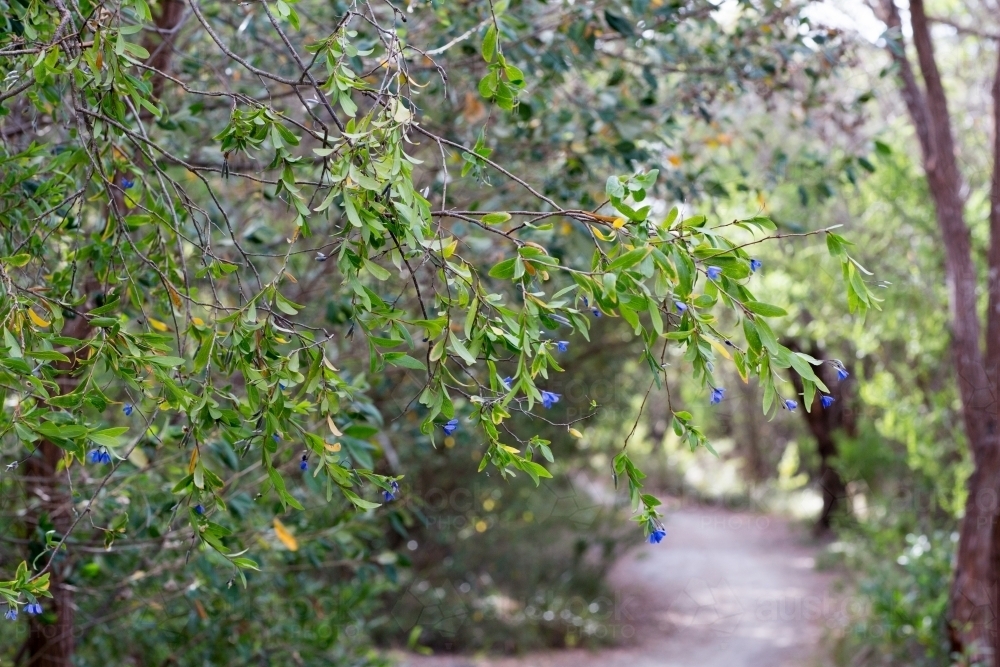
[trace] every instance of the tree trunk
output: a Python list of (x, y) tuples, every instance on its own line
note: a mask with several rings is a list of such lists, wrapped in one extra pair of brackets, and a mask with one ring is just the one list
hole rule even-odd
[(989, 268), (985, 355), (982, 347), (980, 319), (977, 308), (977, 275), (971, 253), (970, 233), (965, 221), (961, 184), (946, 96), (938, 69), (923, 0), (910, 1), (910, 24), (924, 89), (919, 85), (907, 57), (899, 12), (892, 0), (881, 0), (881, 17), (888, 25), (887, 48), (897, 67), (902, 94), (919, 141), (924, 168), (942, 238), (949, 291), (952, 355), (959, 385), (963, 421), (975, 468), (968, 482), (968, 498), (961, 526), (955, 574), (950, 597), (950, 634), (952, 649), (983, 665), (995, 665), (997, 650), (997, 575), (1000, 565), (1000, 533), (996, 530), (1000, 484), (1000, 439), (997, 421), (997, 370), (1000, 366), (1000, 182), (1000, 67), (992, 90), (994, 107), (994, 160), (991, 192)]
[[(30, 531), (29, 564), (43, 567), (53, 558), (49, 571), (52, 600), (43, 602), (45, 613), (39, 617), (32, 617), (28, 637), (22, 653), (27, 652), (27, 665), (34, 667), (71, 667), (75, 643), (73, 593), (66, 580), (71, 573), (73, 565), (68, 550), (40, 556), (45, 547), (44, 530), (54, 530), (56, 542), (69, 532), (75, 519), (72, 499), (58, 471), (58, 464), (66, 452), (51, 442), (42, 440), (34, 453), (26, 462), (27, 489), (29, 504), (33, 498), (38, 498), (39, 504), (35, 513), (30, 513), (27, 523)], [(62, 348), (71, 361), (55, 365), (61, 373), (56, 379), (60, 394), (64, 395), (75, 390), (79, 381), (75, 373), (79, 365), (74, 349)], [(81, 341), (89, 335), (90, 329), (87, 319), (80, 313), (66, 322), (61, 334)], [(89, 295), (99, 287), (94, 280), (86, 280), (83, 289)], [(82, 312), (94, 305), (88, 302), (77, 309)]]
[[(50, 590), (54, 599), (43, 602), (44, 616), (31, 617), (26, 645), (27, 665), (34, 667), (70, 667), (74, 648), (74, 607), (72, 590), (66, 585), (66, 579), (72, 567), (70, 559), (60, 552), (53, 561), (50, 571)], [(39, 526), (46, 527), (49, 522), (58, 539), (68, 531), (73, 521), (72, 503), (56, 473), (58, 463), (65, 452), (50, 442), (44, 440), (25, 465), (28, 478), (28, 492), (40, 500), (38, 515), (29, 519), (28, 524), (32, 534), (30, 558), (36, 557), (44, 548), (44, 537), (39, 534)], [(39, 557), (39, 564), (44, 565), (49, 555)]]
[[(834, 382), (829, 366), (825, 364), (815, 369), (818, 377), (830, 390), (830, 394), (835, 400), (829, 408), (823, 408), (820, 400), (821, 394), (817, 393), (809, 410), (803, 409), (802, 413), (815, 440), (820, 458), (819, 484), (823, 495), (823, 507), (813, 531), (818, 535), (825, 533), (832, 527), (833, 516), (846, 508), (846, 486), (840, 474), (831, 463), (838, 454), (836, 433), (841, 432), (850, 436), (856, 435), (856, 418), (850, 407), (850, 395), (847, 382)], [(807, 353), (819, 360), (826, 357), (816, 344), (812, 343)], [(794, 371), (791, 376), (797, 392), (801, 393), (803, 389), (801, 378)], [(785, 345), (794, 351), (804, 351), (792, 340)]]
[[(34, 667), (71, 667), (75, 644), (73, 589), (65, 583), (73, 568), (67, 550), (54, 555), (50, 571), (50, 590), (54, 598), (45, 604), (46, 612), (43, 616), (31, 618), (29, 635), (20, 655), (27, 654), (27, 665)], [(44, 548), (44, 536), (40, 535), (38, 528), (49, 523), (59, 539), (69, 531), (74, 519), (72, 499), (57, 473), (58, 463), (65, 453), (51, 442), (42, 441), (35, 453), (26, 463), (29, 495), (37, 497), (40, 502), (37, 514), (29, 518), (28, 523), (36, 550), (32, 558)], [(159, 74), (169, 72), (177, 36), (185, 18), (185, 3), (179, 0), (164, 0), (154, 18), (155, 30), (149, 33), (144, 42), (151, 55), (146, 64), (158, 73), (152, 76), (154, 98), (161, 97), (166, 79)], [(66, 350), (73, 361), (60, 369), (65, 374), (58, 379), (61, 393), (65, 394), (75, 390), (77, 381), (74, 375), (77, 365), (71, 351)], [(88, 334), (89, 328), (82, 314), (67, 322), (63, 335), (83, 340)], [(109, 217), (126, 210), (123, 198), (116, 192), (115, 202), (106, 212)], [(90, 293), (99, 286), (92, 281), (85, 289)], [(46, 563), (48, 556), (43, 556), (39, 562)]]

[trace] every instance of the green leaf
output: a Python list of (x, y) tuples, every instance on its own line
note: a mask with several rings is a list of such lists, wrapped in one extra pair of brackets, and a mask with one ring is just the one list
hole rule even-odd
[(511, 214), (504, 212), (493, 212), (485, 215), (481, 218), (481, 222), (485, 224), (500, 224), (511, 219)]
[(20, 253), (16, 255), (0, 258), (0, 262), (14, 268), (20, 268), (25, 266), (31, 259), (31, 255), (27, 253)]
[(517, 261), (517, 258), (509, 258), (511, 259), (504, 260), (492, 267), (489, 272), (489, 276), (495, 278), (504, 280), (513, 278), (515, 273), (515, 265)]
[(605, 8), (604, 15), (605, 19), (610, 28), (611, 28), (625, 37), (631, 37), (635, 35), (634, 29), (631, 23), (624, 18), (617, 14)]
[(496, 50), (498, 38), (496, 26), (495, 24), (491, 24), (485, 33), (482, 44), (482, 55), (485, 61), (489, 63), (493, 61)]
[(608, 267), (608, 271), (613, 272), (630, 268), (640, 262), (645, 258), (649, 251), (648, 247), (642, 247), (630, 251), (614, 260)]
[(425, 370), (424, 364), (412, 357), (400, 352), (391, 352), (385, 354), (384, 357), (387, 363), (397, 366), (417, 370)]
[(743, 304), (748, 311), (767, 317), (777, 317), (786, 316), (788, 313), (784, 309), (777, 306), (761, 302), (753, 301), (746, 301)]
[(179, 357), (169, 356), (154, 356), (152, 357), (144, 357), (143, 360), (158, 366), (169, 368), (176, 367), (185, 364), (185, 359)]
[(119, 436), (128, 431), (128, 427), (114, 427), (99, 431), (88, 433), (86, 438), (99, 445), (109, 447), (117, 447), (120, 443)]

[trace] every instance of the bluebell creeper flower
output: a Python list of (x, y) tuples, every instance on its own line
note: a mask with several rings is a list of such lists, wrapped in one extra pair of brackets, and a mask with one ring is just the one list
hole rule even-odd
[(42, 607), (39, 603), (35, 602), (33, 603), (29, 603), (25, 608), (25, 612), (30, 615), (39, 615), (43, 613)]
[(442, 426), (444, 432), (446, 436), (449, 436), (455, 432), (459, 427), (459, 420), (456, 418), (452, 418)]
[(14, 621), (18, 618), (18, 612), (17, 608), (12, 606), (5, 614), (5, 617), (7, 620)]
[(112, 460), (109, 454), (104, 447), (100, 447), (100, 448), (92, 450), (87, 454), (88, 462), (92, 464), (110, 464)]
[(125, 190), (132, 188), (135, 184), (134, 180), (124, 176), (122, 178), (122, 186)]
[(762, 262), (756, 259), (750, 259), (750, 267), (752, 272), (756, 272), (758, 270), (762, 267)]
[(399, 492), (399, 484), (394, 480), (390, 482), (391, 490), (383, 490), (383, 498), (385, 502), (392, 502), (395, 498), (395, 494)]
[(709, 266), (706, 271), (708, 278), (712, 280), (716, 280), (720, 277), (722, 273), (722, 268), (715, 266)]
[(648, 540), (649, 544), (659, 544), (663, 540), (666, 535), (666, 531), (662, 527), (658, 527), (649, 535)]
[(828, 408), (835, 402), (835, 398), (830, 395), (821, 395), (821, 404), (824, 409)]
[(559, 352), (567, 352), (569, 343), (568, 341), (557, 341), (556, 345)]
[(725, 388), (717, 387), (712, 389), (710, 400), (710, 404), (714, 405), (719, 403), (723, 400), (725, 393)]
[(787, 399), (783, 402), (785, 408), (790, 411), (794, 411), (798, 406), (797, 401), (791, 399)]
[(679, 313), (684, 313), (687, 309), (687, 305), (682, 302), (678, 301), (674, 302), (675, 307)]
[(126, 417), (131, 416), (134, 410), (134, 406), (130, 403), (125, 403), (122, 410)]
[(561, 395), (551, 392), (542, 390), (541, 395), (541, 399), (544, 407), (547, 409), (551, 408), (555, 403), (559, 402)]

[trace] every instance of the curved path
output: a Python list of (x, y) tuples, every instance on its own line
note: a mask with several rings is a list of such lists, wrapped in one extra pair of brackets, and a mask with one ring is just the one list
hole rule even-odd
[(482, 659), (462, 656), (400, 657), (399, 667), (806, 667), (824, 664), (819, 649), (825, 626), (839, 623), (842, 599), (830, 593), (832, 575), (817, 572), (814, 567), (816, 548), (806, 545), (803, 535), (784, 521), (764, 515), (743, 514), (702, 507), (686, 507), (668, 515), (668, 537), (659, 545), (643, 545), (615, 565), (609, 581), (615, 596), (614, 612), (608, 616), (608, 629), (622, 638), (618, 646), (597, 651), (571, 650), (536, 653), (517, 658)]

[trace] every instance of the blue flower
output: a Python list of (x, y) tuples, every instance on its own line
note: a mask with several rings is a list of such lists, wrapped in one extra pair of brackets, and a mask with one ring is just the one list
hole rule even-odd
[(589, 307), (589, 301), (587, 297), (585, 296), (582, 297), (583, 303), (585, 308), (588, 307)]
[(541, 393), (541, 399), (543, 406), (547, 409), (551, 408), (555, 403), (559, 402), (561, 395), (546, 391), (543, 390)]
[(133, 180), (127, 177), (123, 176), (122, 179), (122, 187), (127, 190), (131, 188), (136, 184)]
[(278, 442), (281, 440), (280, 436), (276, 433), (271, 435), (273, 436), (272, 437), (273, 441), (277, 443)]
[(722, 268), (715, 266), (709, 266), (706, 271), (708, 278), (712, 280), (716, 280), (720, 277), (722, 273)]
[(513, 378), (510, 376), (503, 378), (501, 382), (502, 382), (503, 386), (509, 391), (512, 387)]
[(600, 310), (596, 307), (595, 307), (593, 308), (592, 309), (592, 313), (595, 318), (598, 318), (602, 316), (602, 314)]
[(710, 404), (718, 404), (723, 400), (725, 392), (725, 388), (717, 387), (712, 389), (710, 400)]
[(92, 464), (110, 464), (112, 461), (110, 456), (104, 447), (103, 447), (89, 451), (87, 458), (88, 462)]
[(682, 313), (686, 311), (688, 306), (684, 303), (679, 301), (675, 301), (674, 303), (675, 307), (679, 313)]
[(205, 509), (203, 505), (199, 503), (194, 507), (194, 511), (199, 515), (203, 515), (205, 511)]
[(828, 408), (835, 402), (835, 398), (830, 395), (821, 395), (821, 404), (824, 409)]
[(446, 436), (449, 436), (456, 431), (459, 427), (459, 420), (456, 418), (452, 418), (442, 426), (444, 432)]
[(130, 403), (125, 403), (122, 410), (126, 417), (131, 416), (134, 410), (134, 406)]
[(557, 341), (556, 345), (559, 352), (567, 352), (569, 343), (568, 341)]
[(553, 314), (551, 318), (560, 324), (568, 326), (570, 324), (569, 320), (565, 317), (561, 315)]
[(14, 621), (18, 618), (18, 611), (16, 607), (11, 606), (9, 610), (5, 613), (5, 617), (7, 620)]
[(849, 373), (846, 369), (841, 366), (837, 370), (837, 377), (839, 381), (845, 380), (849, 377)]
[(756, 259), (750, 259), (750, 267), (752, 272), (756, 272), (758, 270), (762, 267), (762, 262)]
[(30, 615), (39, 615), (43, 613), (42, 607), (39, 603), (35, 602), (33, 603), (29, 603), (25, 608), (25, 612)]
[(794, 410), (798, 407), (798, 403), (794, 400), (790, 399), (786, 399), (783, 403), (785, 408), (790, 411)]
[(662, 527), (658, 527), (649, 535), (648, 540), (649, 544), (659, 544), (663, 540), (666, 535), (666, 531)]
[(307, 455), (303, 455), (299, 465), (301, 471), (307, 471), (309, 466), (308, 459)]
[(394, 480), (390, 482), (391, 490), (383, 490), (383, 498), (385, 502), (392, 502), (395, 498), (395, 494), (399, 492), (399, 484)]

